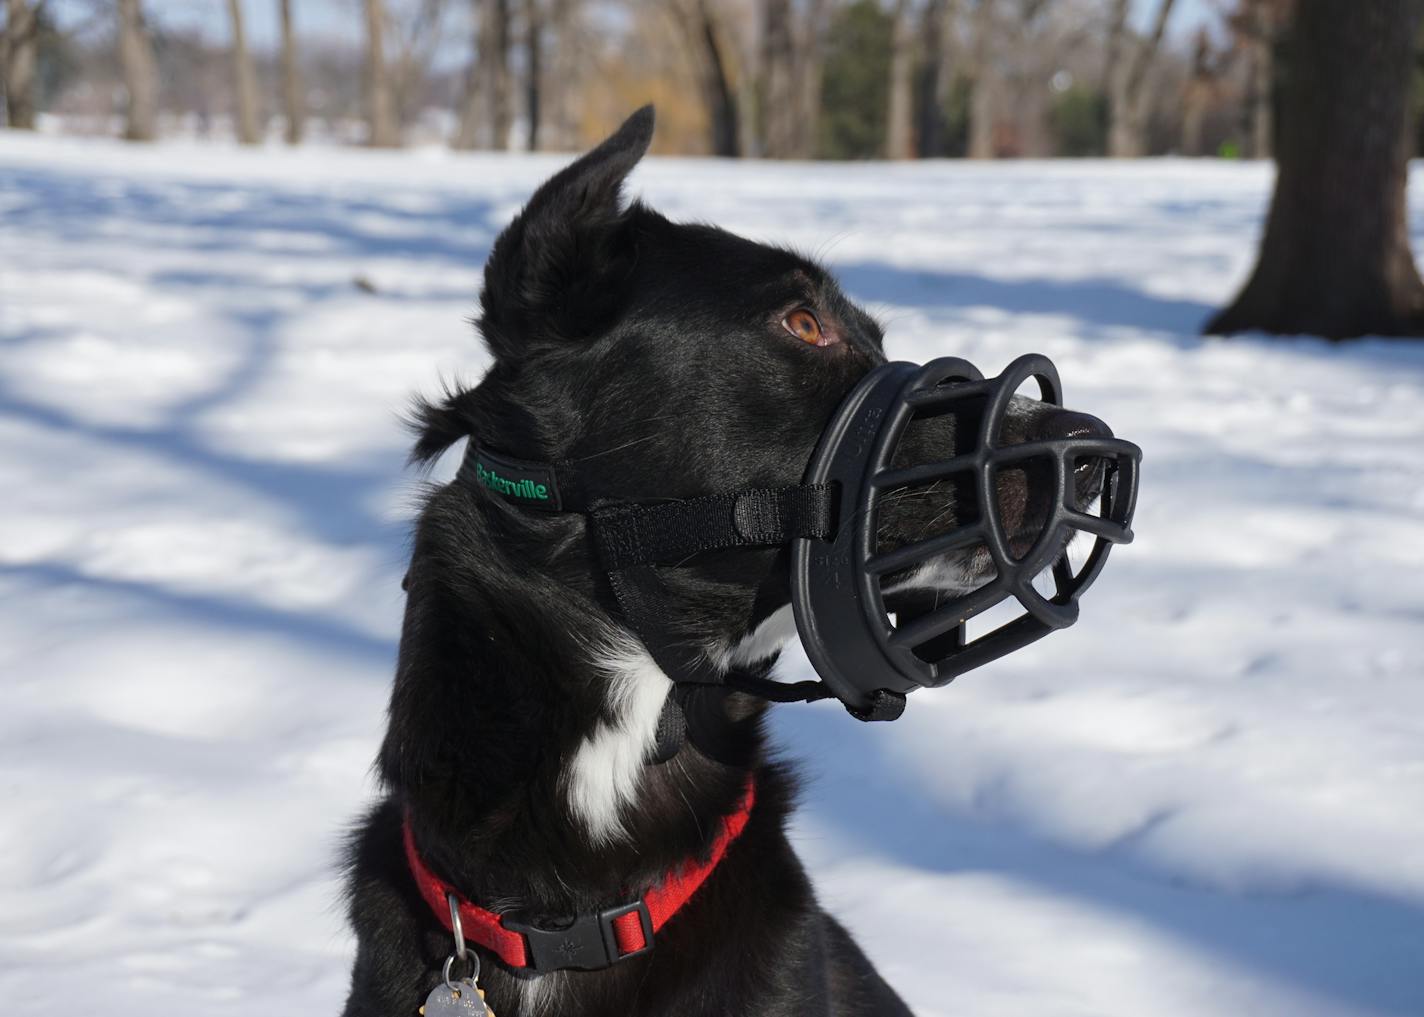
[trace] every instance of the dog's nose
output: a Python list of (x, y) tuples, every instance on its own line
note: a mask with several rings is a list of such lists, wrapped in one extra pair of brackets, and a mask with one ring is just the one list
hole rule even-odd
[[(1112, 431), (1105, 422), (1089, 414), (1057, 408), (1044, 415), (1038, 426), (1039, 440), (1052, 440), (1112, 437)], [(1107, 461), (1098, 456), (1088, 455), (1076, 459), (1073, 470), (1076, 507), (1081, 510), (1087, 507), (1100, 491)]]
[(1040, 420), (1037, 428), (1039, 440), (1052, 440), (1091, 437), (1112, 437), (1112, 432), (1106, 423), (1091, 415), (1059, 408), (1051, 411)]

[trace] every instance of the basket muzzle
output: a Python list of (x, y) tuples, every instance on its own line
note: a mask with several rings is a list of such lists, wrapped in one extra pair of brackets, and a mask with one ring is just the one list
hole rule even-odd
[[(864, 706), (880, 689), (902, 695), (916, 687), (935, 687), (1077, 621), (1079, 597), (1100, 574), (1112, 544), (1131, 542), (1141, 449), (1109, 434), (1005, 441), (1013, 396), (1029, 380), (1037, 382), (1041, 404), (1063, 406), (1057, 370), (1045, 356), (1027, 354), (990, 380), (964, 359), (942, 358), (923, 365), (896, 361), (874, 368), (843, 401), (807, 467), (806, 485), (831, 485), (836, 501), (837, 530), (830, 541), (800, 538), (792, 540), (792, 603), (800, 638), (817, 673), (848, 707)], [(888, 550), (879, 541), (890, 493), (949, 480), (958, 494), (953, 527)], [(1045, 515), (1030, 543), (1010, 526), (998, 492), (1000, 475), (1007, 470), (1031, 470), (1035, 480), (1048, 485)], [(915, 575), (932, 575), (937, 564), (984, 549), (993, 568), (985, 582), (962, 592), (915, 585)], [(946, 457), (917, 461), (902, 447), (912, 422), (952, 416), (955, 440)], [(969, 621), (1011, 598), (1023, 609), (1018, 617), (972, 639), (966, 633)], [(1084, 510), (1075, 477), (1092, 470), (1101, 471), (1096, 513)], [(1095, 538), (1084, 562), (1074, 569), (1066, 545), (1079, 532)], [(1051, 580), (1051, 596), (1034, 586), (1040, 575)]]

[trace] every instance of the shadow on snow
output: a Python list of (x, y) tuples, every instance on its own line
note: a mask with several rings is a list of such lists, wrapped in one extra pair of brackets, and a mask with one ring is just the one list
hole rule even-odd
[(1424, 906), (1348, 886), (1320, 883), (1291, 894), (1233, 894), (1184, 883), (1131, 857), (1131, 844), (1144, 830), (1099, 853), (1079, 852), (1043, 841), (1024, 830), (957, 817), (931, 800), (884, 747), (893, 732), (888, 726), (859, 726), (834, 704), (777, 709), (775, 727), (806, 761), (802, 768), (814, 777), (803, 809), (816, 824), (832, 829), (846, 843), (904, 866), (936, 873), (991, 873), (1132, 918), (1203, 953), (1214, 954), (1273, 981), (1382, 1013), (1413, 1017), (1424, 1012)]

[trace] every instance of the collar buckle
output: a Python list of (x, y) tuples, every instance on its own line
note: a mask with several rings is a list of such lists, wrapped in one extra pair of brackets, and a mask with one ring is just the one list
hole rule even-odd
[[(548, 927), (536, 924), (518, 912), (502, 915), (501, 923), (506, 929), (522, 934), (526, 939), (528, 970), (542, 974), (567, 969), (598, 970), (650, 951), (655, 940), (652, 919), (645, 901), (640, 898), (634, 902), (605, 909), (593, 914), (580, 914), (565, 926)], [(615, 921), (636, 913), (643, 944), (627, 950), (620, 947)]]

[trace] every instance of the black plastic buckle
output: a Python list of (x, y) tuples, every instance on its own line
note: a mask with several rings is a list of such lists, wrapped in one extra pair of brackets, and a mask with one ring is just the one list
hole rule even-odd
[[(605, 909), (595, 914), (579, 914), (568, 925), (560, 927), (545, 927), (520, 919), (518, 912), (502, 916), (501, 924), (506, 928), (524, 935), (527, 946), (526, 958), (530, 969), (539, 973), (568, 969), (599, 970), (651, 950), (654, 942), (652, 919), (645, 902), (641, 899), (632, 903)], [(614, 925), (614, 920), (631, 913), (638, 914), (645, 945), (639, 949), (625, 953), (619, 950)]]

